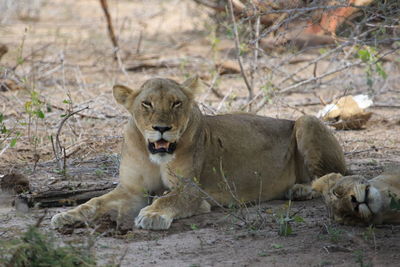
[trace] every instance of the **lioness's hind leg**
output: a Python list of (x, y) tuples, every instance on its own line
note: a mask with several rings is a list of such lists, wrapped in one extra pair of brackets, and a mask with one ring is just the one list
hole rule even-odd
[(332, 133), (320, 120), (313, 116), (306, 115), (299, 118), (295, 123), (295, 133), (298, 151), (303, 159), (311, 179), (333, 172), (344, 174), (346, 169), (344, 155), (343, 151), (338, 141)]

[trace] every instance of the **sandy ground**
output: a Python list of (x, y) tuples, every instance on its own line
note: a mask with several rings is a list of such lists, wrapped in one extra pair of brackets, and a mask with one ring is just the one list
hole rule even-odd
[[(15, 67), (15, 72), (1, 70), (3, 77), (17, 81), (22, 90), (0, 92), (0, 112), (5, 115), (7, 126), (21, 132), (16, 146), (8, 149), (0, 157), (0, 174), (18, 171), (27, 176), (34, 192), (58, 189), (63, 190), (89, 188), (118, 182), (119, 147), (122, 140), (122, 131), (128, 114), (114, 103), (110, 89), (116, 80), (136, 88), (148, 78), (157, 76), (173, 78), (181, 81), (191, 74), (199, 74), (205, 83), (197, 99), (206, 113), (234, 112), (244, 104), (247, 93), (240, 74), (229, 74), (218, 77), (215, 88), (226, 97), (221, 99), (208, 89), (213, 82), (216, 61), (234, 59), (233, 42), (227, 38), (216, 39), (206, 8), (196, 6), (190, 1), (110, 1), (110, 8), (121, 48), (119, 64), (113, 61), (113, 50), (107, 34), (104, 17), (97, 0), (68, 1), (42, 1), (39, 17), (22, 17), (12, 10), (8, 11), (8, 18), (0, 24), (0, 42), (10, 47), (0, 64), (8, 70)], [(321, 200), (293, 203), (289, 213), (302, 217), (305, 222), (292, 222), (293, 233), (286, 237), (278, 235), (279, 226), (276, 219), (286, 211), (287, 201), (273, 201), (249, 208), (245, 213), (249, 223), (244, 223), (221, 209), (214, 209), (212, 213), (174, 222), (170, 230), (155, 232), (135, 229), (123, 234), (96, 234), (90, 229), (80, 229), (68, 234), (55, 233), (49, 226), (51, 216), (67, 208), (49, 208), (40, 228), (67, 242), (95, 242), (93, 250), (100, 265), (118, 263), (124, 266), (395, 266), (400, 264), (399, 248), (400, 226), (353, 227), (341, 226), (330, 221)], [(386, 167), (400, 163), (400, 86), (399, 63), (388, 59), (383, 65), (388, 74), (386, 81), (374, 75), (373, 87), (366, 86), (365, 65), (327, 76), (319, 83), (308, 83), (289, 94), (282, 94), (268, 87), (269, 80), (285, 88), (302, 79), (323, 74), (343, 63), (343, 54), (334, 55), (308, 67), (309, 61), (319, 56), (322, 51), (308, 51), (299, 53), (261, 54), (254, 81), (256, 93), (265, 92), (269, 99), (257, 114), (282, 118), (295, 119), (303, 114), (315, 114), (321, 107), (319, 96), (327, 101), (344, 94), (368, 93), (373, 95), (376, 106), (369, 109), (375, 114), (362, 131), (334, 131), (345, 151), (348, 169), (370, 178), (382, 172)], [(31, 209), (27, 212), (18, 212), (12, 207), (10, 198), (2, 194), (0, 210), (0, 237), (5, 240), (14, 237), (44, 214), (44, 209)], [(62, 117), (71, 106), (75, 109), (90, 107), (66, 122), (60, 139), (69, 155), (66, 179), (57, 168), (48, 136), (56, 134)], [(36, 106), (44, 111), (45, 119), (29, 118), (24, 107), (32, 98), (28, 90), (36, 90), (42, 102)], [(168, 62), (159, 68), (136, 68), (141, 64), (150, 60)], [(262, 217), (264, 224), (260, 227), (250, 225)], [(353, 62), (347, 49), (347, 61)], [(245, 66), (249, 67), (251, 63), (246, 57)], [(123, 71), (131, 67), (136, 67), (135, 71)], [(400, 58), (398, 53), (389, 57)], [(23, 64), (17, 63), (22, 56)]]

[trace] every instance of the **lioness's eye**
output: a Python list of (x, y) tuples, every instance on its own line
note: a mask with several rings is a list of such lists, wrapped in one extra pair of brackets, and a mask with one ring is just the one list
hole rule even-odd
[(338, 194), (338, 191), (337, 193), (334, 189), (332, 192), (334, 196), (337, 196), (335, 197), (340, 198), (340, 194)]
[(182, 102), (180, 101), (175, 101), (172, 105), (173, 108), (177, 108), (181, 106), (182, 104)]
[(151, 108), (152, 106), (151, 102), (145, 101), (143, 101), (142, 104), (143, 107), (147, 108)]

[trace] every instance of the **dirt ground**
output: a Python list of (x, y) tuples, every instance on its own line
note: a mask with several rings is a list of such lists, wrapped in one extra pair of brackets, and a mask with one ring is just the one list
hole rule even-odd
[[(18, 85), (17, 90), (0, 91), (0, 113), (4, 114), (7, 127), (21, 133), (14, 148), (10, 147), (0, 154), (0, 175), (15, 172), (23, 173), (29, 179), (32, 192), (90, 188), (118, 183), (119, 147), (122, 141), (122, 131), (129, 115), (112, 98), (111, 87), (116, 81), (136, 87), (150, 77), (167, 77), (182, 81), (190, 75), (198, 74), (205, 82), (197, 98), (204, 112), (209, 114), (236, 111), (246, 103), (247, 90), (240, 74), (228, 74), (215, 77), (217, 61), (235, 60), (234, 43), (230, 38), (216, 37), (208, 8), (196, 6), (193, 1), (163, 0), (135, 1), (109, 1), (110, 9), (120, 46), (119, 61), (113, 61), (113, 49), (107, 34), (105, 20), (98, 0), (67, 1), (48, 0), (40, 2), (39, 12), (31, 12), (27, 5), (22, 12), (18, 12), (18, 7), (10, 7), (0, 23), (0, 43), (7, 45), (9, 51), (0, 61), (2, 79), (10, 79)], [(261, 228), (245, 223), (220, 209), (215, 209), (209, 214), (175, 221), (169, 231), (150, 231), (134, 229), (124, 234), (96, 234), (90, 229), (82, 228), (68, 234), (61, 234), (52, 230), (49, 225), (51, 216), (68, 208), (50, 208), (40, 228), (65, 242), (94, 242), (94, 250), (99, 266), (119, 263), (124, 266), (400, 266), (400, 226), (351, 227), (334, 224), (329, 219), (321, 199), (293, 203), (289, 212), (303, 218), (304, 222), (292, 222), (293, 234), (280, 237), (278, 219), (287, 209), (287, 201), (274, 201), (251, 207), (244, 211), (250, 224), (261, 216), (264, 222)], [(374, 113), (364, 130), (352, 131), (334, 131), (344, 149), (348, 168), (352, 172), (374, 177), (388, 167), (400, 164), (400, 89), (399, 52), (388, 54), (383, 64), (388, 76), (387, 80), (374, 75), (372, 86), (366, 86), (366, 65), (355, 66), (294, 88), (290, 93), (282, 93), (268, 87), (270, 80), (286, 89), (297, 82), (317, 76), (356, 60), (351, 55), (353, 47), (347, 47), (336, 54), (323, 58), (316, 64), (308, 64), (323, 53), (320, 49), (280, 53), (272, 51), (261, 54), (254, 77), (255, 95), (265, 93), (267, 101), (256, 113), (279, 118), (295, 119), (304, 114), (315, 114), (322, 108), (320, 97), (328, 102), (341, 95), (365, 93), (373, 97), (375, 105), (368, 110)], [(5, 240), (15, 237), (44, 214), (45, 210), (37, 208), (17, 211), (11, 204), (11, 197), (2, 194), (0, 200), (0, 238)], [(88, 108), (67, 120), (59, 136), (68, 156), (66, 176), (57, 168), (49, 136), (55, 136), (65, 113), (71, 109), (75, 110)], [(44, 118), (31, 115), (26, 110), (27, 102), (44, 113)], [(32, 91), (38, 92), (40, 103), (33, 101)], [(245, 68), (251, 68), (250, 56), (245, 58)], [(222, 97), (210, 89), (213, 85)]]

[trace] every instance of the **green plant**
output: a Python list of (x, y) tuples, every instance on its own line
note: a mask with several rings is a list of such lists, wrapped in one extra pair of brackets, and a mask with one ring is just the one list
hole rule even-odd
[(395, 210), (400, 210), (400, 199), (393, 193), (389, 193), (390, 197), (390, 206), (389, 204), (390, 209)]
[(354, 254), (356, 258), (356, 263), (358, 263), (360, 267), (372, 267), (372, 263), (371, 262), (367, 263), (365, 262), (364, 255), (363, 251), (358, 250), (354, 252)]
[(367, 85), (371, 88), (373, 84), (373, 76), (375, 72), (377, 74), (384, 79), (388, 78), (387, 77), (387, 74), (377, 56), (378, 54), (376, 49), (372, 47), (366, 45), (364, 49), (358, 49), (357, 53), (357, 57), (363, 62), (367, 64), (365, 71), (366, 71), (367, 81)]
[(210, 45), (210, 50), (212, 59), (215, 64), (219, 59), (219, 55), (218, 46), (220, 44), (221, 40), (218, 36), (217, 29), (217, 25), (213, 24), (208, 24), (207, 23), (206, 28), (208, 31), (207, 37), (206, 37)]
[(369, 240), (375, 240), (375, 227), (373, 225), (369, 225), (371, 226), (368, 226), (366, 230), (363, 234), (363, 236), (364, 240), (368, 241)]
[(258, 253), (259, 258), (260, 257), (264, 257), (268, 256), (268, 253), (264, 250)]
[(260, 89), (264, 92), (264, 96), (266, 103), (271, 104), (273, 101), (273, 97), (274, 93), (277, 89), (271, 81), (269, 81), (262, 85)]
[(284, 210), (275, 215), (275, 220), (276, 222), (279, 226), (278, 234), (281, 236), (288, 236), (292, 234), (293, 230), (291, 226), (292, 223), (300, 223), (305, 222), (303, 218), (295, 214), (291, 215), (290, 212), (291, 204), (291, 200), (289, 200), (287, 205), (286, 205)]
[(28, 30), (26, 27), (25, 29), (20, 46), (18, 49), (18, 54), (16, 60), (16, 64), (15, 68), (20, 65), (22, 65), (25, 61), (24, 56), (23, 58), (23, 53), (26, 37)]
[(100, 169), (96, 169), (95, 171), (95, 175), (100, 177), (100, 176), (104, 175), (104, 171)]
[(0, 152), (3, 147), (5, 143), (7, 143), (8, 140), (10, 140), (7, 146), (12, 147), (13, 147), (16, 145), (18, 137), (20, 136), (20, 133), (19, 132), (14, 130), (15, 129), (9, 129), (6, 125), (4, 121), (5, 119), (4, 115), (1, 112), (0, 115)]
[[(22, 125), (27, 125), (28, 129), (28, 138), (30, 143), (33, 147), (33, 151), (35, 158), (39, 159), (38, 157), (37, 148), (40, 139), (38, 135), (38, 129), (40, 121), (46, 117), (44, 112), (45, 108), (45, 104), (40, 99), (39, 93), (33, 89), (30, 93), (30, 100), (25, 102), (24, 106), (26, 115), (28, 116), (26, 123), (22, 123)], [(34, 169), (36, 168), (36, 160)]]
[(283, 245), (274, 243), (270, 245), (272, 246), (271, 247), (275, 249), (279, 249), (283, 248)]
[(198, 230), (199, 228), (197, 224), (191, 224), (190, 227), (192, 230)]
[(8, 267), (31, 266), (63, 266), (67, 267), (78, 266), (96, 266), (95, 260), (88, 247), (73, 245), (61, 246), (56, 244), (55, 240), (40, 232), (36, 226), (32, 226), (19, 237), (13, 240), (3, 241), (0, 242), (0, 265)]
[(343, 232), (343, 230), (336, 228), (332, 226), (325, 225), (325, 231), (324, 231), (328, 236), (329, 240), (334, 243), (338, 243), (342, 238)]

